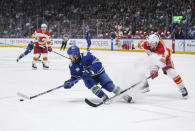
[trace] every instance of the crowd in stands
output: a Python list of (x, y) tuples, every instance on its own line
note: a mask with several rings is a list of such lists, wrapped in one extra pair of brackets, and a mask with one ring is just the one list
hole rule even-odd
[[(48, 29), (51, 33), (52, 38), (61, 38), (65, 34), (69, 34), (73, 38), (84, 38), (85, 26), (88, 24), (92, 38), (110, 38), (110, 33), (115, 32), (116, 36), (122, 38), (143, 38), (151, 33), (155, 33), (159, 34), (163, 38), (174, 38), (178, 39), (189, 38), (195, 38), (194, 34), (195, 30), (195, 26), (194, 11), (195, 7), (193, 1), (193, 0), (123, 0), (33, 0), (29, 1), (23, 0), (1, 0), (0, 5), (0, 38), (29, 38), (37, 28), (40, 28), (41, 23), (45, 23), (48, 25)], [(172, 16), (184, 16), (180, 23), (172, 24)]]

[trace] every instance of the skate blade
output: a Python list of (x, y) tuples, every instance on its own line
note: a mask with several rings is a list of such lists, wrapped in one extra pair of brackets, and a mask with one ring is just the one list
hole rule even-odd
[(150, 92), (150, 89), (145, 89), (141, 90), (141, 93), (145, 93)]
[(189, 98), (188, 95), (186, 96), (182, 96), (183, 99), (186, 100)]

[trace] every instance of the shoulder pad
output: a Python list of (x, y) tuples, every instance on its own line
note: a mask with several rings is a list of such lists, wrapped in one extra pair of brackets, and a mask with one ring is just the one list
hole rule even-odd
[(48, 34), (46, 35), (50, 36), (50, 33), (48, 31), (44, 34)]
[(72, 62), (70, 62), (69, 67), (72, 67), (73, 63), (72, 65)]
[(42, 30), (38, 29), (37, 28), (36, 33), (42, 33)]
[(89, 52), (80, 53), (83, 55), (81, 56), (85, 56), (89, 55)]
[(159, 43), (163, 43), (161, 44), (165, 45), (165, 41), (164, 40), (160, 40)]

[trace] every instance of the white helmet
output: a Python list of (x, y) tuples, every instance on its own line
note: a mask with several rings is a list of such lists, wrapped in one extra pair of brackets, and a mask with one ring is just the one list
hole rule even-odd
[(47, 25), (45, 24), (43, 24), (42, 23), (41, 28), (46, 27), (47, 29)]
[(149, 36), (147, 40), (148, 41), (148, 45), (151, 49), (155, 49), (158, 45), (159, 41), (159, 37), (157, 35), (153, 34)]

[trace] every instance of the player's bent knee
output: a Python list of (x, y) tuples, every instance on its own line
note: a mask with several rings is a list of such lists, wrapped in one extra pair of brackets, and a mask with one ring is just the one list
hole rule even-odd
[(25, 55), (29, 54), (29, 51), (25, 51), (24, 54)]
[(47, 61), (49, 59), (47, 57), (43, 57), (43, 61)]
[(114, 86), (113, 82), (110, 82), (108, 83), (104, 85), (103, 84), (103, 88), (110, 92), (112, 92), (114, 90), (115, 84)]
[(90, 78), (86, 80), (84, 80), (85, 86), (89, 89), (90, 89), (95, 85), (96, 85), (95, 81), (91, 78)]
[(38, 61), (38, 58), (37, 57), (33, 57), (33, 61)]

